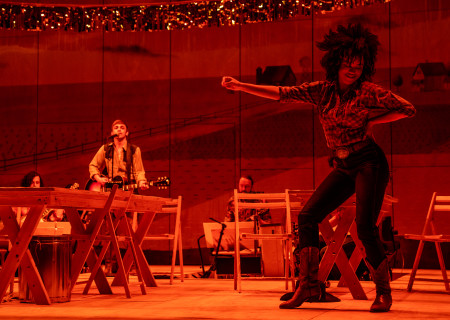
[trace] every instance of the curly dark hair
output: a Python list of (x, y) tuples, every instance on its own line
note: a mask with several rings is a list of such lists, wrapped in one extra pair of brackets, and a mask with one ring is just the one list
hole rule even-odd
[(339, 25), (337, 31), (329, 30), (329, 33), (324, 36), (324, 40), (316, 44), (319, 49), (326, 52), (321, 60), (321, 64), (326, 71), (326, 79), (330, 81), (337, 81), (339, 69), (343, 61), (353, 62), (355, 58), (362, 58), (364, 65), (361, 77), (358, 80), (358, 85), (364, 81), (370, 81), (375, 72), (374, 68), (379, 44), (378, 37), (358, 23), (359, 24), (350, 24), (346, 27)]
[(34, 177), (38, 176), (40, 179), (40, 186), (43, 187), (44, 185), (44, 183), (42, 177), (39, 173), (35, 171), (31, 171), (24, 176), (21, 183), (21, 187), (30, 187)]

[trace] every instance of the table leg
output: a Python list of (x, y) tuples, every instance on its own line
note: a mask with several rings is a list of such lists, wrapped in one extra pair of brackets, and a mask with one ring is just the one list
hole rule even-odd
[[(70, 211), (69, 220), (75, 228), (75, 232), (81, 232), (83, 237), (88, 237), (88, 240), (78, 240), (77, 249), (73, 256), (72, 264), (71, 287), (72, 290), (85, 263), (87, 263), (90, 269), (94, 267), (98, 259), (97, 255), (93, 249), (93, 245), (103, 223), (105, 217), (110, 210), (117, 191), (117, 185), (114, 185), (105, 203), (105, 206), (101, 209), (96, 209), (93, 214), (89, 223), (84, 231), (84, 227), (80, 226), (81, 220), (79, 216), (75, 215), (74, 211)], [(98, 289), (101, 294), (112, 294), (111, 286), (110, 286), (102, 269), (100, 268), (96, 274), (95, 281)]]
[[(123, 279), (126, 279), (126, 276), (122, 258), (120, 253), (120, 249), (118, 244), (117, 237), (115, 231), (114, 225), (112, 220), (111, 213), (106, 214), (106, 222), (108, 229), (109, 233), (111, 236), (111, 240), (116, 257), (118, 265), (118, 269), (117, 273), (120, 274)], [(127, 298), (131, 298), (131, 295), (129, 287), (128, 281), (123, 281), (123, 287), (124, 287)]]
[[(355, 243), (355, 248), (353, 251), (349, 261), (352, 268), (356, 271), (360, 264), (361, 260), (365, 258), (365, 251), (363, 246), (361, 242), (357, 236), (357, 231), (355, 223), (353, 223), (349, 231), (354, 243)], [(343, 276), (338, 283), (338, 287), (342, 287), (347, 286), (347, 285)]]
[(29, 250), (28, 246), (40, 220), (45, 206), (36, 206), (31, 208), (23, 225), (20, 229), (15, 216), (15, 215), (9, 207), (4, 207), (0, 209), (0, 215), (3, 222), (5, 230), (12, 244), (11, 250), (5, 262), (4, 266), (0, 271), (0, 297), (3, 299), (10, 281), (18, 267), (21, 266), (24, 272), (24, 277), (28, 284), (36, 304), (45, 304), (47, 305), (51, 303), (46, 289)]
[[(157, 287), (156, 281), (151, 271), (141, 246), (146, 235), (156, 214), (154, 213), (145, 213), (142, 218), (141, 222), (139, 224), (137, 229), (134, 233), (131, 231), (135, 247), (137, 259), (144, 281), (147, 287)], [(133, 255), (130, 247), (126, 252), (126, 253), (123, 259), (125, 270), (127, 274), (130, 270), (133, 262)], [(112, 286), (119, 286), (123, 284), (124, 278), (118, 273), (112, 283)]]
[[(100, 253), (96, 259), (97, 259), (94, 265), (95, 266), (90, 267), (91, 274), (87, 282), (83, 291), (83, 294), (87, 295), (90, 288), (90, 287), (100, 269), (101, 262), (102, 262), (106, 254), (108, 249), (109, 249), (111, 240), (104, 240), (100, 242), (104, 244)], [(114, 224), (114, 229), (116, 229), (119, 223), (119, 221), (115, 221)], [(103, 269), (102, 272), (103, 274)]]
[(327, 250), (320, 264), (319, 273), (319, 280), (324, 281), (326, 280), (332, 267), (335, 263), (349, 287), (349, 289), (354, 299), (361, 300), (367, 300), (367, 297), (358, 279), (343, 250), (341, 250), (346, 236), (350, 228), (354, 221), (354, 214), (351, 212), (345, 212), (341, 216), (339, 223), (334, 232), (328, 220), (324, 220), (320, 225), (320, 229), (323, 237), (328, 246)]
[(132, 233), (132, 229), (129, 223), (125, 212), (120, 212), (119, 222), (122, 221), (124, 226), (126, 236), (129, 238), (129, 244), (128, 249), (130, 249), (131, 248), (136, 267), (136, 270), (141, 290), (141, 292), (143, 295), (147, 294), (140, 267), (140, 265), (137, 261), (137, 256)]

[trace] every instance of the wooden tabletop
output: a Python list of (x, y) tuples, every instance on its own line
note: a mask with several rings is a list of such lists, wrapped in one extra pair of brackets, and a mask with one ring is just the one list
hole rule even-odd
[[(109, 195), (109, 192), (101, 192), (51, 187), (35, 188), (22, 188), (0, 187), (0, 206), (32, 207), (38, 205), (45, 205), (50, 208), (65, 208), (70, 207), (80, 209), (86, 209), (90, 210), (94, 209), (103, 208), (105, 201)], [(133, 195), (127, 207), (127, 202), (123, 200), (125, 196), (125, 191), (118, 190), (117, 195), (112, 205), (112, 209), (122, 209), (126, 207), (128, 211), (150, 212), (161, 211), (163, 205), (167, 199), (151, 196)]]

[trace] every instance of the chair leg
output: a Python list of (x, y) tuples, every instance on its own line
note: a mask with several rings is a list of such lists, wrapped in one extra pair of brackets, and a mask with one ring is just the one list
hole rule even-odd
[(292, 242), (291, 240), (287, 240), (291, 242), (289, 255), (289, 259), (291, 276), (291, 282), (293, 292), (296, 289), (295, 282), (296, 281), (295, 276), (294, 253), (293, 249)]
[(184, 263), (183, 258), (182, 241), (182, 236), (181, 231), (180, 229), (179, 238), (179, 243), (178, 247), (179, 253), (179, 263), (181, 275), (181, 282), (184, 282)]
[(413, 284), (416, 274), (420, 260), (424, 245), (424, 241), (420, 240), (417, 252), (411, 273), (407, 289), (408, 292), (411, 292)]
[(284, 261), (285, 285), (285, 290), (287, 290), (289, 285), (289, 266), (290, 268), (289, 261), (289, 245), (287, 241), (283, 241), (284, 243), (283, 248), (284, 246)]
[(170, 285), (174, 284), (173, 283), (175, 268), (177, 252), (178, 240), (178, 235), (174, 237), (172, 253), (171, 269), (170, 278)]
[(235, 243), (234, 265), (234, 290), (238, 290), (239, 294), (241, 291), (241, 272), (240, 257), (240, 253), (239, 238), (238, 238)]
[(174, 275), (176, 262), (176, 256), (178, 252), (179, 262), (180, 274), (181, 282), (184, 282), (184, 276), (183, 261), (182, 242), (181, 233), (181, 229), (176, 237), (178, 238), (174, 238), (174, 241), (172, 253), (172, 260), (171, 269), (170, 280), (170, 284), (173, 284)]
[(449, 282), (447, 275), (445, 264), (442, 252), (441, 247), (439, 242), (435, 242), (435, 245), (437, 253), (440, 266), (444, 284), (446, 291), (450, 291)]

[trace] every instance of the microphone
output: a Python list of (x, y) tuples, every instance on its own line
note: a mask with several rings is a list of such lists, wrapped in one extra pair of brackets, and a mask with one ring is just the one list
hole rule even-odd
[(116, 138), (114, 137), (119, 137), (117, 136), (119, 135), (115, 134), (110, 136), (106, 139), (108, 140)]
[(226, 224), (219, 221), (215, 219), (210, 217), (209, 219), (222, 225), (224, 229), (225, 227), (226, 229)]

